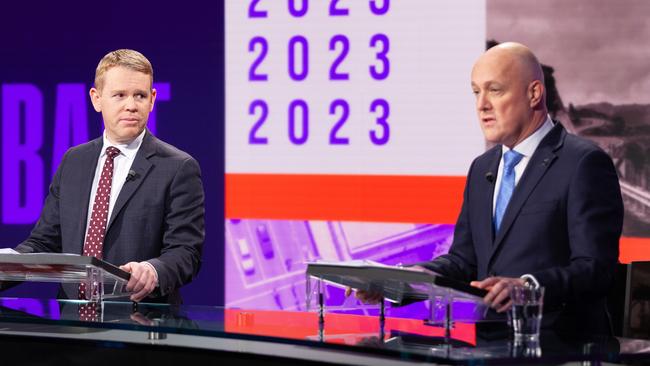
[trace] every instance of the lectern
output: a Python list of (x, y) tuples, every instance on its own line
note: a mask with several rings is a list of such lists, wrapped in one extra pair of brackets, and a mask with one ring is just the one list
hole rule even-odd
[(73, 254), (35, 253), (28, 254), (0, 254), (0, 281), (24, 281), (70, 283), (86, 283), (86, 292), (87, 300), (93, 302), (100, 302), (105, 299), (129, 296), (126, 287), (131, 274), (107, 262), (94, 257), (84, 256)]
[[(388, 266), (368, 261), (354, 261), (350, 262), (312, 262), (307, 265), (307, 308), (316, 294), (318, 301), (320, 321), (324, 321), (325, 302), (323, 288), (325, 283), (373, 292), (381, 294), (383, 298), (398, 306), (422, 300), (429, 300), (430, 318), (426, 320), (427, 324), (445, 327), (447, 334), (453, 325), (453, 320), (473, 321), (482, 319), (488, 310), (481, 299), (487, 294), (486, 290), (473, 287), (466, 283), (427, 271), (422, 271), (407, 267)], [(452, 314), (452, 303), (459, 300), (475, 304), (475, 310), (471, 319), (453, 319)], [(384, 302), (380, 301), (380, 322), (384, 321)]]

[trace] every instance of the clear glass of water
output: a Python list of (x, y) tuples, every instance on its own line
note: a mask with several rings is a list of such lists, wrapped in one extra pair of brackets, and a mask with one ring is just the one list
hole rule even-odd
[(535, 288), (531, 286), (513, 286), (510, 290), (510, 296), (513, 302), (510, 312), (510, 319), (514, 333), (514, 337), (516, 341), (535, 341), (539, 340), (540, 328), (542, 320), (544, 291), (543, 287)]

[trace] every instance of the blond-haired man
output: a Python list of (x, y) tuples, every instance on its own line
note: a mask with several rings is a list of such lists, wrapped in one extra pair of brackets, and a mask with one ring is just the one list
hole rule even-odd
[[(131, 300), (176, 303), (181, 302), (179, 288), (193, 279), (199, 270), (204, 236), (204, 195), (199, 165), (191, 156), (156, 138), (146, 128), (148, 117), (154, 106), (156, 91), (153, 87), (153, 70), (151, 64), (143, 54), (133, 50), (121, 49), (110, 52), (102, 58), (97, 67), (94, 87), (90, 89), (90, 97), (95, 110), (102, 114), (105, 129), (102, 137), (69, 149), (66, 153), (54, 177), (40, 218), (27, 240), (15, 248), (22, 253), (45, 252), (61, 252), (95, 256), (117, 265), (132, 275), (126, 289), (132, 291)], [(64, 283), (58, 296), (64, 298), (81, 298), (85, 296), (85, 287)]]

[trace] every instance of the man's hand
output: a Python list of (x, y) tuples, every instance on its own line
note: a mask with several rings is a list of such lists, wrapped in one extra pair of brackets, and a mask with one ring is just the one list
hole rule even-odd
[[(355, 297), (362, 302), (366, 304), (377, 304), (383, 300), (381, 293), (374, 291), (356, 290)], [(418, 265), (413, 265), (406, 268), (420, 272), (423, 272), (433, 274), (438, 274), (422, 266)], [(347, 287), (345, 292), (345, 296), (349, 297), (354, 289)]]
[(484, 303), (494, 309), (499, 313), (507, 311), (512, 307), (512, 301), (510, 298), (510, 288), (516, 285), (525, 286), (525, 281), (520, 278), (498, 277), (489, 277), (481, 281), (472, 281), (469, 285), (479, 288), (484, 289), (489, 291), (487, 295), (483, 298)]
[(155, 325), (155, 322), (142, 314), (138, 312), (136, 312), (130, 315), (130, 319), (138, 323), (139, 324), (147, 326), (151, 326)]
[[(355, 297), (362, 302), (366, 304), (377, 304), (382, 301), (383, 297), (379, 292), (368, 291), (360, 290), (356, 290)], [(353, 290), (353, 289), (347, 286), (345, 293), (346, 297), (350, 296)]]
[(121, 269), (132, 274), (128, 283), (127, 282), (126, 290), (134, 293), (130, 297), (131, 301), (139, 302), (152, 292), (157, 287), (157, 276), (154, 269), (150, 264), (143, 262), (130, 262), (119, 267)]

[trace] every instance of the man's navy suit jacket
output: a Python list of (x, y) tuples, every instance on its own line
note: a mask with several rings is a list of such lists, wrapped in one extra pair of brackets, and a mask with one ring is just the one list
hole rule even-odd
[(474, 160), (469, 171), (464, 194), (464, 200), (449, 253), (424, 265), (439, 273), (466, 281), (481, 280), (490, 276), (518, 277), (531, 273), (545, 288), (545, 324), (568, 329), (578, 327), (577, 331), (608, 333), (609, 326), (605, 297), (612, 283), (619, 252), (618, 245), (622, 228), (623, 208), (618, 178), (611, 159), (606, 153), (591, 142), (567, 133), (561, 124), (557, 123), (544, 138), (531, 158), (514, 191), (506, 211), (499, 231), (493, 232), (493, 196), (495, 192), (495, 181), (502, 150), (501, 145), (496, 146)]
[[(179, 303), (181, 299), (178, 289), (196, 276), (200, 267), (204, 233), (204, 195), (199, 164), (191, 156), (156, 138), (147, 131), (131, 167), (135, 175), (123, 184), (107, 226), (103, 247), (103, 259), (115, 265), (121, 265), (133, 261), (149, 261), (158, 273), (159, 287), (145, 301)], [(53, 179), (39, 220), (27, 240), (17, 246), (16, 250), (23, 253), (46, 252), (82, 254), (84, 242), (91, 188), (103, 142), (102, 137), (72, 148), (67, 151)], [(78, 284), (64, 284), (58, 296), (64, 298), (77, 298)]]

